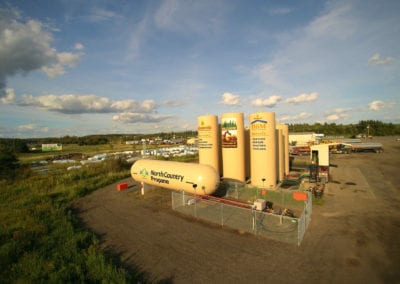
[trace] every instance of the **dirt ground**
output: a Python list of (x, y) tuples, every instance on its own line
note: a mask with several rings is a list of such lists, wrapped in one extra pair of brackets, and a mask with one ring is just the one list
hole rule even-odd
[(147, 282), (196, 283), (219, 283), (223, 282), (248, 283), (274, 282), (283, 283), (400, 283), (400, 143), (394, 136), (384, 138), (374, 138), (372, 142), (383, 142), (385, 153), (356, 153), (331, 156), (331, 164), (338, 166), (331, 168), (332, 181), (327, 186), (323, 199), (323, 205), (314, 205), (311, 222), (300, 247), (262, 238), (194, 220), (178, 214), (171, 209), (170, 192), (166, 190), (153, 190), (148, 194), (141, 196), (137, 184), (128, 178), (129, 190), (118, 192), (115, 184), (101, 189), (77, 201), (74, 205), (82, 221), (88, 228), (101, 236), (103, 247), (120, 255), (126, 266), (142, 271), (142, 280)]

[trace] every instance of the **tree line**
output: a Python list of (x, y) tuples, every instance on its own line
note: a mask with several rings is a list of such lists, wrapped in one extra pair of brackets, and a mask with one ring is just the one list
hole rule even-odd
[(289, 132), (312, 132), (325, 134), (327, 136), (341, 136), (353, 138), (357, 137), (357, 135), (382, 136), (387, 136), (400, 135), (400, 124), (386, 123), (381, 121), (375, 120), (363, 120), (356, 124), (350, 124), (346, 125), (333, 123), (329, 123), (299, 124), (289, 124)]
[[(0, 144), (3, 150), (15, 153), (25, 153), (29, 152), (29, 146), (35, 145), (39, 147), (43, 144), (52, 143), (88, 145), (99, 145), (113, 143), (111, 144), (119, 143), (123, 144), (127, 141), (134, 140), (139, 140), (143, 138), (155, 137), (159, 137), (163, 139), (170, 138), (174, 136), (179, 137), (190, 137), (197, 136), (197, 131), (189, 131), (167, 133), (163, 132), (155, 134), (115, 134), (93, 135), (84, 136), (80, 137), (76, 136), (69, 136), (59, 137), (19, 139), (15, 138), (0, 138)], [(333, 123), (295, 124), (289, 124), (289, 132), (309, 132), (322, 133), (328, 136), (342, 136), (352, 138), (356, 137), (357, 135), (386, 136), (400, 135), (400, 124), (387, 123), (376, 120), (362, 120), (355, 124), (348, 124), (346, 125)]]

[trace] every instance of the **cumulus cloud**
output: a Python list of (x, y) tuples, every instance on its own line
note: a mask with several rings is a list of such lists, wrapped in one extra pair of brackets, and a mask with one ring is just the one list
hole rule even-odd
[(1, 103), (6, 105), (9, 104), (13, 104), (15, 101), (15, 96), (14, 89), (10, 88), (6, 88), (8, 89), (5, 89), (5, 96), (0, 98)]
[(111, 104), (109, 109), (112, 111), (128, 111), (126, 110), (145, 112), (151, 112), (155, 109), (156, 105), (155, 101), (153, 100), (145, 100), (141, 102), (135, 101), (137, 100), (126, 100), (116, 101), (112, 103)]
[(348, 116), (348, 114), (347, 114), (350, 110), (351, 109), (347, 109), (337, 108), (338, 109), (331, 110), (326, 112), (325, 120), (330, 121), (334, 121), (347, 118)]
[(394, 103), (386, 103), (382, 101), (378, 100), (376, 100), (367, 105), (369, 109), (369, 110), (378, 111), (383, 110), (381, 109), (386, 109), (391, 108), (396, 104)]
[(290, 116), (285, 116), (278, 119), (283, 122), (284, 121), (295, 121), (307, 119), (313, 116), (311, 115), (313, 114), (306, 112), (301, 112), (301, 113), (296, 115)]
[(232, 93), (227, 92), (222, 95), (222, 99), (221, 103), (225, 105), (232, 106), (236, 106), (241, 104), (241, 101), (239, 95), (232, 94)]
[(392, 57), (381, 58), (381, 55), (378, 53), (376, 53), (370, 57), (368, 61), (368, 64), (371, 65), (385, 65), (393, 63), (395, 59)]
[(284, 101), (287, 103), (292, 104), (299, 104), (299, 103), (315, 101), (318, 99), (319, 95), (318, 93), (314, 92), (313, 93), (307, 94), (308, 93), (303, 93), (295, 97), (288, 98)]
[(104, 97), (100, 97), (92, 94), (84, 95), (71, 94), (57, 95), (50, 94), (36, 97), (29, 95), (25, 95), (20, 99), (16, 101), (16, 104), (20, 106), (31, 106), (51, 111), (67, 114), (98, 113), (108, 113), (123, 112), (127, 111), (132, 112), (149, 113), (155, 110), (157, 104), (152, 100), (145, 100), (141, 102), (134, 100), (126, 100), (114, 101)]
[(113, 116), (113, 120), (125, 123), (157, 123), (163, 121), (172, 117), (173, 116), (165, 116), (156, 114), (142, 113), (125, 112), (125, 113), (118, 114)]
[(80, 43), (75, 43), (74, 48), (76, 50), (84, 50), (84, 45)]
[(44, 66), (42, 67), (42, 71), (50, 78), (52, 79), (58, 76), (65, 74), (66, 72), (62, 65), (60, 64), (54, 64), (50, 66)]
[(18, 73), (26, 73), (41, 69), (51, 78), (65, 73), (64, 66), (73, 67), (79, 60), (83, 53), (82, 52), (74, 53), (66, 52), (58, 53), (56, 49), (52, 47), (53, 35), (46, 28), (42, 22), (35, 20), (31, 20), (23, 21), (17, 10), (4, 9), (0, 9), (0, 96), (5, 96), (6, 79)]
[(259, 107), (264, 107), (262, 106), (269, 107), (274, 107), (281, 99), (281, 97), (276, 95), (274, 95), (264, 99), (257, 98), (251, 102), (252, 106)]

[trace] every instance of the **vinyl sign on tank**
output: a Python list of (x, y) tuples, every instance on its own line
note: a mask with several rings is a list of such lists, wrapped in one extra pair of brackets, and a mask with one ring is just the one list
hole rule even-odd
[(184, 178), (184, 176), (182, 175), (171, 173), (167, 171), (158, 171), (152, 170), (148, 171), (146, 168), (142, 168), (139, 173), (145, 179), (146, 179), (150, 176), (150, 180), (159, 183), (169, 184), (171, 179), (176, 180), (180, 182), (182, 182)]
[(222, 146), (224, 148), (237, 148), (237, 122), (236, 118), (222, 118), (221, 122), (221, 126), (222, 132), (221, 131), (222, 138), (221, 136)]
[(266, 137), (267, 121), (256, 116), (255, 120), (251, 121), (250, 126), (251, 135), (252, 139), (252, 149), (255, 150), (266, 150)]
[(210, 149), (213, 147), (212, 135), (211, 130), (212, 132), (212, 126), (210, 125), (206, 125), (206, 124), (203, 120), (200, 122), (200, 126), (198, 126), (198, 130), (199, 146), (200, 149)]

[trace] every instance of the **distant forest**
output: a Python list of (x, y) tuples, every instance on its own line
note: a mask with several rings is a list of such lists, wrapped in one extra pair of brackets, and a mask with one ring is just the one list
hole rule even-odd
[(364, 135), (379, 136), (387, 136), (400, 135), (400, 124), (386, 123), (376, 120), (363, 120), (356, 124), (350, 124), (346, 125), (333, 123), (327, 124), (329, 123), (320, 124), (322, 123), (308, 124), (289, 124), (289, 132), (310, 132), (321, 133), (327, 136), (342, 136), (346, 137), (353, 138), (360, 134)]
[[(114, 143), (125, 144), (126, 141), (137, 140), (157, 137), (161, 139), (182, 138), (187, 138), (197, 136), (197, 131), (188, 130), (181, 132), (165, 132), (150, 134), (115, 134), (95, 135), (81, 136), (83, 137), (73, 136), (38, 138), (20, 139), (14, 138), (0, 138), (0, 146), (2, 149), (6, 148), (16, 153), (20, 153), (29, 152), (28, 145), (39, 145), (49, 143), (74, 144), (83, 145), (96, 145)], [(400, 124), (386, 123), (376, 120), (363, 120), (356, 124), (350, 124), (346, 125), (333, 123), (295, 124), (289, 124), (289, 132), (312, 132), (325, 134), (327, 136), (341, 136), (353, 138), (360, 134), (364, 135), (379, 136), (387, 136), (400, 135)]]

